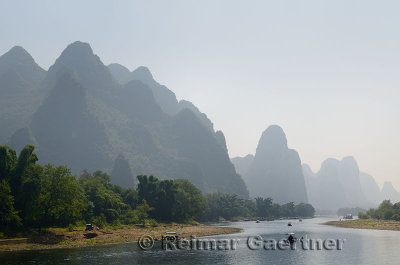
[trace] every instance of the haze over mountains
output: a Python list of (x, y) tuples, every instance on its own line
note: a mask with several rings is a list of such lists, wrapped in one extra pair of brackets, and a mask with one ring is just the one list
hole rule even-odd
[(44, 95), (38, 88), (40, 84), (46, 75), (46, 71), (36, 64), (33, 58), (21, 46), (15, 46), (8, 52), (0, 57), (0, 114), (0, 143), (5, 143), (7, 140), (16, 130), (26, 126), (35, 109), (39, 106)]
[[(86, 169), (90, 171), (99, 170), (112, 171), (113, 181), (133, 187), (132, 175), (150, 174), (163, 178), (187, 178), (204, 192), (219, 191), (229, 193), (235, 193), (244, 198), (248, 197), (246, 186), (230, 161), (223, 133), (214, 131), (211, 121), (191, 103), (187, 101), (178, 102), (173, 92), (156, 82), (147, 68), (141, 67), (131, 72), (122, 66), (116, 65), (105, 66), (87, 43), (75, 42), (67, 47), (47, 72), (40, 68), (26, 51), (17, 47), (0, 57), (0, 70), (2, 74), (0, 81), (1, 109), (1, 133), (0, 144), (7, 144), (19, 150), (26, 143), (35, 143), (42, 163), (49, 163), (67, 165), (76, 175)], [(132, 174), (121, 174), (117, 172), (128, 172), (132, 170)]]
[[(376, 205), (380, 203), (383, 199), (382, 193), (373, 176), (363, 172), (360, 172), (360, 178), (361, 188), (363, 192), (366, 196), (367, 201), (374, 205)], [(394, 201), (393, 198), (392, 201)]]
[(116, 63), (108, 65), (109, 70), (120, 84), (124, 84), (130, 81), (135, 80), (139, 80), (148, 86), (152, 91), (154, 98), (164, 112), (170, 115), (176, 115), (180, 111), (184, 109), (190, 109), (198, 118), (204, 125), (212, 131), (214, 131), (213, 124), (204, 113), (201, 113), (197, 107), (190, 102), (185, 100), (180, 100), (178, 103), (175, 93), (168, 89), (166, 86), (162, 85), (155, 81), (151, 73), (147, 67), (141, 66), (131, 72), (125, 67)]
[(391, 200), (393, 202), (399, 202), (400, 200), (400, 194), (393, 186), (391, 182), (386, 181), (383, 186), (381, 192), (381, 199), (387, 200)]
[[(276, 203), (286, 203), (291, 202), (300, 203), (304, 203), (308, 202), (304, 178), (301, 169), (301, 161), (296, 151), (288, 148), (286, 136), (282, 129), (278, 125), (274, 125), (267, 128), (263, 133), (257, 147), (256, 153), (244, 177), (245, 181), (248, 186), (251, 197), (271, 197)], [(251, 160), (251, 157), (247, 157), (245, 161)]]
[(335, 210), (339, 208), (352, 207), (361, 207), (365, 209), (378, 206), (384, 200), (390, 200), (393, 202), (400, 202), (400, 193), (396, 191), (391, 182), (385, 182), (381, 191), (373, 176), (359, 171), (357, 163), (353, 157), (345, 157), (340, 161), (332, 158), (325, 160), (322, 164), (321, 168), (317, 173), (313, 173), (305, 163), (303, 166), (303, 172), (306, 179), (307, 187), (310, 201), (317, 209), (326, 210)]
[(391, 183), (386, 182), (381, 191), (372, 176), (360, 171), (356, 161), (353, 157), (346, 157), (340, 160), (329, 158), (323, 162), (319, 171), (315, 174), (307, 164), (302, 164), (296, 151), (288, 149), (286, 136), (279, 126), (274, 125), (267, 128), (263, 133), (258, 145), (255, 156), (236, 157), (231, 159), (235, 166), (238, 173), (242, 175), (248, 187), (251, 197), (268, 196), (281, 203), (307, 201), (320, 211), (336, 212), (339, 208), (352, 207), (360, 207), (365, 208), (376, 207), (383, 199), (388, 199), (394, 202), (400, 201), (400, 193), (395, 190)]
[(368, 201), (361, 188), (360, 173), (356, 162), (353, 157), (344, 157), (341, 161), (331, 158), (327, 159), (322, 163), (321, 168), (315, 175), (306, 164), (303, 167), (303, 173), (306, 179), (310, 201), (312, 201), (317, 209), (336, 209), (346, 207), (359, 207), (368, 208), (374, 205)]
[(246, 183), (251, 197), (272, 197), (277, 203), (297, 202), (310, 202), (319, 210), (335, 210), (341, 207), (374, 207), (385, 198), (400, 202), (400, 195), (389, 182), (380, 190), (373, 177), (359, 170), (356, 160), (352, 157), (346, 157), (341, 160), (329, 158), (323, 162), (319, 171), (315, 173), (306, 165), (302, 164), (297, 151), (288, 148), (286, 136), (282, 129), (275, 125), (269, 127), (263, 132), (255, 154), (229, 159), (225, 138), (221, 131), (215, 131), (211, 120), (191, 102), (184, 100), (178, 101), (173, 91), (155, 81), (150, 70), (142, 66), (132, 71), (119, 64), (105, 66), (87, 43), (77, 42), (68, 45), (47, 72), (39, 66), (23, 47), (16, 46), (0, 57), (0, 144), (7, 144), (18, 150), (28, 143), (35, 144), (42, 163), (62, 164), (71, 168), (74, 174), (79, 174), (84, 170), (103, 170), (111, 173), (113, 182), (126, 187), (134, 186), (134, 176), (141, 174), (150, 174), (163, 178), (187, 178), (204, 192), (218, 191), (237, 194), (244, 198), (249, 198)]

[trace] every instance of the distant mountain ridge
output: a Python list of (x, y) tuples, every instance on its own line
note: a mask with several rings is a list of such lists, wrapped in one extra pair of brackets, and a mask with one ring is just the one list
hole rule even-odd
[(12, 70), (26, 82), (33, 87), (37, 86), (43, 79), (45, 77), (46, 71), (39, 66), (32, 57), (25, 49), (20, 46), (15, 46), (0, 57), (0, 76), (6, 73), (10, 70)]
[[(340, 160), (332, 158), (328, 158), (322, 163), (319, 171), (315, 174), (307, 164), (302, 164), (301, 169), (305, 184), (307, 199), (318, 211), (335, 213), (339, 208), (352, 207), (361, 207), (367, 209), (373, 207), (377, 207), (383, 200), (388, 199), (394, 202), (400, 201), (400, 195), (389, 181), (385, 183), (381, 191), (372, 176), (360, 171), (356, 161), (353, 157), (349, 156)], [(277, 126), (270, 126), (263, 134), (257, 148), (256, 156), (250, 155), (231, 158), (232, 163), (235, 165), (236, 170), (243, 178), (248, 186), (251, 197), (262, 196), (268, 196), (284, 202), (291, 200), (295, 201), (294, 198), (283, 198), (289, 190), (290, 194), (295, 190), (303, 190), (302, 182), (292, 187), (291, 184), (295, 180), (285, 177), (289, 168), (298, 169), (299, 162), (294, 162), (295, 160), (300, 161), (300, 159), (289, 159), (290, 155), (282, 155), (282, 153), (290, 152), (287, 148), (287, 141), (282, 129)], [(301, 179), (301, 176), (294, 170), (290, 175)], [(273, 178), (279, 178), (281, 182), (278, 186)]]
[(288, 148), (286, 136), (282, 129), (276, 125), (271, 125), (263, 132), (258, 144), (255, 156), (250, 155), (243, 158), (236, 158), (231, 160), (243, 175), (242, 175), (249, 189), (250, 196), (254, 198), (259, 196), (264, 197), (271, 197), (276, 203), (287, 203), (291, 202), (300, 203), (307, 203), (308, 201), (304, 177), (302, 173), (301, 162), (298, 153), (294, 150)]
[(360, 181), (362, 190), (368, 201), (373, 205), (377, 205), (381, 203), (383, 199), (382, 200), (382, 195), (380, 189), (375, 180), (374, 177), (366, 173), (362, 172), (360, 172)]
[[(358, 170), (357, 163), (353, 157), (344, 157), (341, 161), (334, 159), (328, 159), (324, 161), (319, 172), (314, 174), (310, 169), (308, 165), (303, 164), (303, 171), (306, 178), (307, 188), (310, 195), (310, 201), (320, 210), (330, 210), (335, 212), (338, 208), (351, 207), (361, 207), (367, 209), (372, 207), (376, 207), (384, 200), (390, 200), (394, 203), (400, 201), (400, 192), (399, 194), (389, 181), (385, 183), (381, 191), (373, 176)], [(347, 164), (349, 171), (343, 170), (343, 166), (342, 162), (351, 161)], [(331, 168), (330, 173), (326, 172), (327, 167)], [(330, 200), (331, 197), (337, 198), (334, 200)]]
[(347, 207), (361, 207), (365, 209), (378, 206), (383, 200), (388, 199), (394, 203), (400, 201), (400, 193), (396, 191), (390, 182), (386, 182), (381, 191), (373, 176), (359, 171), (356, 160), (352, 157), (346, 157), (340, 160), (330, 158), (324, 161), (319, 172), (313, 173), (307, 164), (303, 164), (303, 171), (306, 181), (310, 201), (318, 210), (330, 210), (336, 212), (337, 209)]
[[(134, 175), (145, 174), (152, 174), (162, 178), (184, 178), (190, 180), (204, 192), (218, 191), (228, 193), (235, 193), (244, 198), (248, 197), (246, 186), (229, 159), (223, 133), (206, 126), (202, 120), (200, 111), (188, 108), (181, 108), (172, 91), (156, 82), (147, 68), (140, 68), (129, 75), (125, 82), (118, 82), (119, 77), (103, 64), (87, 43), (76, 42), (69, 45), (42, 78), (37, 90), (42, 92), (41, 100), (29, 117), (14, 128), (14, 133), (8, 142), (12, 147), (20, 147), (27, 143), (35, 142), (42, 163), (62, 164), (70, 167), (75, 174), (80, 174), (84, 170), (98, 170), (113, 171), (117, 182), (133, 186), (132, 175), (127, 173), (125, 180), (119, 172), (130, 172)], [(169, 113), (165, 98), (174, 95), (173, 104), (177, 109), (175, 114)]]
[(245, 176), (254, 160), (254, 155), (250, 154), (247, 155), (243, 157), (235, 157), (231, 159), (232, 162), (235, 166), (236, 170), (240, 175)]
[(46, 71), (40, 67), (26, 50), (19, 46), (15, 46), (0, 57), (0, 133), (0, 143), (5, 143), (16, 130), (26, 126), (29, 122), (33, 112), (37, 109), (46, 95), (44, 91), (39, 89), (41, 84), (45, 77)]
[(400, 192), (397, 191), (393, 186), (391, 182), (385, 181), (381, 191), (381, 198), (385, 200), (390, 200), (393, 202), (400, 202)]
[(117, 81), (121, 84), (125, 84), (130, 81), (134, 80), (138, 80), (150, 87), (153, 93), (155, 99), (160, 106), (164, 112), (170, 115), (175, 115), (181, 110), (186, 109), (190, 109), (204, 125), (212, 131), (214, 131), (213, 124), (208, 118), (206, 114), (202, 113), (194, 104), (186, 100), (182, 100), (178, 101), (174, 92), (173, 92), (165, 86), (160, 84), (154, 80), (153, 76), (147, 67), (141, 66), (131, 72), (128, 68), (116, 63), (108, 65), (110, 71)]
[(317, 173), (313, 173), (307, 165), (303, 165), (303, 174), (305, 174), (308, 191), (310, 195), (310, 201), (317, 209), (324, 210), (330, 210), (335, 211), (340, 208), (349, 207), (359, 207), (368, 208), (373, 205), (366, 199), (362, 190), (360, 178), (360, 174), (357, 163), (353, 157), (346, 157), (341, 160), (330, 158), (327, 159), (322, 163), (321, 168)]
[(125, 67), (119, 64), (115, 63), (108, 66), (110, 71), (117, 81), (121, 84), (125, 84), (133, 80), (138, 80), (150, 87), (153, 93), (155, 99), (166, 114), (174, 115), (179, 112), (178, 102), (175, 94), (171, 90), (155, 81), (151, 73), (147, 67), (141, 66), (135, 70), (131, 72)]

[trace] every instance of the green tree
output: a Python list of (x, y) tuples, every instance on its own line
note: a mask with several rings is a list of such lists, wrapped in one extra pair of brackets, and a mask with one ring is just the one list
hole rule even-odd
[(43, 195), (46, 191), (44, 187), (44, 167), (40, 165), (33, 165), (27, 169), (22, 183), (22, 192), (19, 199), (21, 204), (21, 216), (23, 219), (24, 226), (31, 227), (38, 227), (43, 224), (42, 221), (44, 221), (45, 204), (43, 202)]
[(206, 195), (206, 205), (204, 214), (203, 219), (216, 221), (220, 218), (223, 218), (227, 220), (231, 220), (236, 217), (244, 216), (245, 210), (245, 201), (235, 194), (213, 193)]
[(256, 204), (256, 213), (258, 217), (271, 217), (272, 213), (272, 198), (267, 198), (265, 199), (261, 197), (257, 197), (255, 200)]
[(10, 180), (11, 174), (15, 167), (16, 166), (17, 158), (15, 150), (12, 149), (7, 146), (0, 146), (0, 181), (4, 179), (8, 181)]
[(137, 208), (136, 207), (139, 201), (138, 193), (137, 190), (131, 189), (125, 189), (127, 190), (122, 190), (121, 195), (122, 193), (123, 202), (131, 207), (131, 209)]
[(55, 167), (51, 165), (46, 165), (44, 169), (43, 184), (41, 198), (41, 203), (45, 206), (44, 221), (48, 225), (55, 225), (64, 226), (73, 223), (81, 218), (84, 210), (86, 209), (86, 198), (83, 190), (76, 179), (71, 173), (69, 169), (63, 166), (59, 166)]
[(315, 209), (314, 208), (311, 204), (301, 203), (297, 205), (296, 204), (294, 211), (296, 216), (303, 217), (313, 217), (315, 213)]
[(139, 221), (143, 227), (146, 225), (146, 221), (147, 221), (149, 217), (149, 213), (154, 210), (154, 208), (149, 206), (146, 201), (147, 200), (143, 200), (141, 204), (137, 206), (134, 212), (135, 212), (135, 215), (137, 215)]
[(11, 190), (8, 182), (4, 179), (0, 181), (0, 230), (8, 232), (6, 231), (14, 230), (19, 227), (21, 226), (21, 219), (18, 215), (18, 213), (14, 208), (14, 199), (12, 195), (11, 194)]
[(128, 205), (124, 203), (121, 194), (114, 191), (115, 187), (110, 182), (110, 177), (106, 173), (99, 171), (93, 172), (93, 176), (86, 172), (80, 176), (79, 181), (80, 185), (83, 187), (88, 203), (89, 201), (85, 216), (88, 222), (93, 216), (99, 216), (103, 214), (106, 218), (108, 222), (112, 222), (119, 218), (119, 217), (123, 212), (124, 210), (128, 210)]
[(287, 217), (294, 217), (296, 215), (295, 212), (295, 206), (294, 202), (290, 202), (285, 204), (280, 207), (280, 216)]
[(11, 174), (10, 182), (9, 182), (11, 189), (13, 195), (15, 199), (16, 209), (23, 209), (24, 205), (22, 186), (24, 178), (28, 169), (35, 164), (38, 160), (36, 153), (34, 151), (35, 148), (34, 145), (26, 145), (21, 151), (19, 155), (12, 173)]
[(177, 192), (176, 187), (173, 180), (165, 180), (161, 181), (157, 178), (153, 176), (138, 176), (138, 192), (139, 200), (141, 201), (145, 200), (150, 206), (154, 208), (150, 215), (153, 219), (164, 221), (172, 221), (172, 212), (174, 205)]
[(149, 205), (155, 205), (157, 200), (158, 200), (158, 186), (159, 182), (158, 178), (157, 178), (153, 176), (139, 175), (137, 178), (139, 183), (138, 184), (138, 189), (137, 187), (139, 200), (142, 201), (144, 198), (148, 204), (149, 202)]
[(173, 219), (176, 221), (187, 221), (192, 219), (196, 219), (202, 216), (204, 211), (205, 203), (205, 199), (200, 190), (187, 180), (182, 179), (174, 180), (176, 187), (176, 191), (175, 200), (172, 211), (173, 213)]

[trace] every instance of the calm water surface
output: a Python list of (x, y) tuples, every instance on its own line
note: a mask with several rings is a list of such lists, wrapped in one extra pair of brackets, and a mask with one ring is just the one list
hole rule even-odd
[[(223, 225), (242, 228), (245, 230), (238, 234), (211, 237), (216, 239), (223, 238), (237, 238), (241, 240), (236, 250), (217, 251), (213, 250), (181, 250), (167, 251), (163, 250), (157, 244), (152, 250), (146, 251), (139, 249), (136, 243), (116, 245), (79, 248), (1, 253), (0, 254), (0, 264), (82, 264), (86, 265), (97, 264), (193, 264), (230, 264), (234, 265), (251, 264), (396, 264), (400, 264), (400, 232), (369, 230), (347, 229), (321, 225), (319, 224), (330, 219), (316, 218), (300, 222), (296, 220), (291, 221), (292, 227), (287, 226), (288, 221), (282, 221), (262, 222), (258, 224), (254, 222), (236, 222)], [(342, 250), (304, 250), (300, 247), (295, 250), (250, 250), (246, 243), (249, 236), (260, 236), (265, 239), (274, 239), (278, 240), (284, 237), (287, 232), (295, 232), (298, 237), (306, 235), (310, 238), (331, 239), (346, 239)]]

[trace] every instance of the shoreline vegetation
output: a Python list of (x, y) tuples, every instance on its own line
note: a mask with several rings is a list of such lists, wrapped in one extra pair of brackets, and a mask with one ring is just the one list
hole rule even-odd
[[(80, 176), (74, 176), (66, 166), (43, 165), (36, 163), (39, 159), (36, 153), (34, 145), (26, 145), (17, 157), (16, 151), (7, 146), (0, 146), (0, 249), (20, 249), (47, 248), (130, 242), (134, 242), (142, 235), (148, 233), (157, 237), (168, 231), (182, 232), (182, 236), (204, 236), (239, 232), (235, 228), (219, 228), (212, 226), (199, 225), (198, 223), (245, 220), (266, 220), (292, 217), (305, 218), (314, 216), (315, 210), (310, 204), (289, 202), (285, 204), (277, 204), (270, 198), (257, 197), (253, 201), (234, 194), (217, 192), (204, 194), (193, 184), (185, 179), (159, 179), (153, 176), (139, 175), (136, 187), (126, 188), (113, 183), (111, 177), (106, 173), (101, 171), (89, 172), (84, 170)], [(83, 232), (87, 224), (96, 227), (95, 231)]]
[(357, 219), (355, 220), (335, 221), (331, 221), (323, 223), (323, 225), (327, 225), (339, 227), (344, 228), (365, 229), (376, 230), (381, 230), (400, 231), (400, 221), (390, 220), (367, 219)]
[(186, 179), (159, 179), (153, 176), (137, 175), (138, 184), (134, 187), (122, 187), (112, 182), (112, 178), (106, 172), (98, 171), (91, 173), (84, 170), (80, 176), (74, 176), (69, 169), (64, 166), (56, 166), (49, 164), (44, 166), (36, 163), (39, 159), (35, 152), (35, 145), (26, 145), (17, 157), (16, 151), (6, 146), (0, 146), (0, 239), (2, 234), (8, 237), (15, 237), (31, 231), (55, 227), (67, 227), (71, 230), (86, 224), (92, 224), (102, 228), (110, 225), (117, 228), (128, 225), (141, 225), (141, 226), (176, 223), (187, 224), (197, 224), (197, 222), (217, 222), (221, 220), (234, 220), (238, 218), (251, 218), (264, 219), (295, 216), (302, 217), (312, 217), (315, 211), (312, 205), (304, 203), (296, 204), (292, 202), (284, 204), (274, 203), (272, 199), (259, 197), (252, 200), (237, 195), (217, 192), (204, 194), (193, 184)]
[[(141, 236), (147, 235), (152, 237), (156, 240), (161, 240), (161, 236), (165, 236), (166, 232), (178, 232), (182, 238), (197, 237), (239, 233), (243, 230), (239, 228), (213, 226), (200, 224), (198, 225), (176, 224), (160, 224), (156, 226), (141, 227), (139, 226), (127, 226), (123, 228), (114, 229), (110, 227), (102, 229), (97, 228), (93, 231), (85, 232), (83, 227), (70, 232), (67, 228), (48, 228), (39, 236), (32, 236), (21, 238), (0, 239), (0, 252), (19, 251), (31, 250), (54, 249), (95, 246), (114, 244), (133, 243), (138, 241)], [(97, 234), (92, 239), (87, 237), (92, 234)]]
[(389, 200), (383, 200), (377, 209), (372, 208), (365, 212), (358, 212), (358, 219), (354, 220), (338, 221), (332, 221), (323, 224), (347, 228), (366, 229), (383, 230), (400, 231), (400, 202), (394, 203), (394, 204)]
[(378, 208), (374, 209), (372, 208), (364, 213), (360, 212), (358, 215), (359, 219), (354, 220), (338, 221), (332, 221), (324, 224), (347, 228), (366, 229), (385, 230), (400, 231), (400, 202), (395, 203), (391, 203), (390, 200), (384, 200), (379, 206)]

